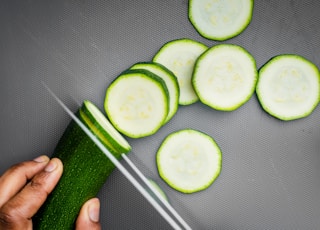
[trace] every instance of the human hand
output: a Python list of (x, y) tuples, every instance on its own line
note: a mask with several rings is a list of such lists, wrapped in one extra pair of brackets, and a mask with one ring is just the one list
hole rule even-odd
[[(32, 230), (32, 218), (45, 201), (48, 195), (54, 188), (58, 182), (62, 174), (63, 168), (62, 162), (56, 158), (50, 159), (46, 156), (41, 156), (31, 161), (23, 162), (13, 166), (6, 171), (0, 178), (0, 229), (13, 230), (19, 229), (20, 230), (24, 229), (28, 230)], [(87, 201), (81, 208), (76, 224), (76, 230), (97, 230), (101, 229), (99, 221), (99, 214), (100, 204), (98, 198), (94, 198)]]

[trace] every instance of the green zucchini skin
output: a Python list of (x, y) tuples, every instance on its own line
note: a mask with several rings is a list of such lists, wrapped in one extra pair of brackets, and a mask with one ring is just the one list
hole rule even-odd
[[(83, 204), (89, 199), (95, 197), (105, 182), (107, 178), (114, 170), (115, 166), (74, 121), (72, 120), (67, 127), (56, 147), (52, 156), (60, 159), (64, 166), (62, 177), (54, 190), (48, 197), (45, 203), (40, 209), (33, 219), (34, 229), (39, 230), (69, 230), (74, 229), (74, 223)], [(77, 116), (83, 121), (78, 111)], [(114, 155), (119, 159), (119, 156)]]

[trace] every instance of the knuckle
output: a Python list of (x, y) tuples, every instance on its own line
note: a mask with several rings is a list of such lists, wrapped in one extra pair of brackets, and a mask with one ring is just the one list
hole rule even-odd
[(47, 191), (45, 186), (44, 185), (43, 181), (35, 180), (31, 180), (30, 183), (30, 187), (33, 191), (34, 195), (38, 196), (39, 197), (46, 196), (44, 197), (48, 196), (49, 192)]
[(0, 226), (6, 227), (5, 228), (5, 229), (9, 229), (9, 228), (14, 226), (14, 225), (18, 220), (18, 216), (15, 212), (15, 209), (5, 208), (5, 207), (1, 209), (0, 210)]
[(45, 199), (49, 194), (51, 192), (50, 187), (50, 174), (49, 174), (45, 172), (42, 172), (30, 180), (27, 186), (30, 187), (26, 190), (29, 190), (33, 197), (35, 197), (39, 199)]
[(0, 226), (6, 227), (4, 229), (9, 227), (13, 224), (12, 223), (10, 216), (9, 216), (4, 213), (0, 213)]

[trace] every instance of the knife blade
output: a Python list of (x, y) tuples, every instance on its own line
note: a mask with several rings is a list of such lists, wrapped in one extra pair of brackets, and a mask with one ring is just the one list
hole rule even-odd
[[(125, 154), (121, 154), (122, 157), (137, 175), (147, 186), (151, 191), (158, 199), (168, 210), (167, 212), (150, 193), (146, 190), (128, 170), (124, 167), (118, 159), (113, 156), (113, 155), (89, 129), (83, 124), (81, 120), (76, 117), (76, 116), (63, 102), (43, 81), (42, 83), (43, 85), (49, 93), (55, 100), (63, 109), (79, 126), (98, 147), (110, 160), (116, 167), (132, 184), (140, 193), (158, 212), (168, 223), (173, 229), (178, 230), (187, 229), (185, 230), (190, 230), (192, 229), (186, 222), (170, 204), (169, 202), (165, 200), (157, 190), (152, 186), (148, 180), (138, 168)], [(169, 211), (171, 214), (170, 216)]]

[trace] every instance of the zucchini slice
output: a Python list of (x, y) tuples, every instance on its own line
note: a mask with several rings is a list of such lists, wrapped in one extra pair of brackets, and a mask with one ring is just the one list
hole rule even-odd
[(305, 117), (312, 113), (318, 104), (320, 99), (320, 75), (319, 70), (315, 64), (301, 56), (292, 54), (283, 54), (274, 57), (268, 61), (265, 65), (260, 68), (259, 73), (259, 79), (257, 85), (256, 92), (261, 105), (262, 105), (263, 109), (271, 115), (281, 120), (292, 120)]
[(105, 110), (110, 121), (118, 131), (131, 138), (138, 138), (148, 136), (154, 134), (163, 125), (167, 118), (169, 109), (169, 94), (165, 82), (158, 76), (147, 70), (138, 69), (136, 70), (129, 70), (124, 72), (113, 81), (107, 89), (104, 106)]
[(188, 13), (189, 19), (192, 24), (198, 32), (201, 35), (206, 38), (219, 41), (223, 41), (229, 39), (238, 35), (248, 26), (251, 21), (252, 17), (254, 2), (253, 0), (189, 0), (189, 6)]
[(85, 100), (82, 107), (79, 111), (80, 116), (85, 122), (90, 129), (105, 145), (109, 147), (108, 150), (112, 153), (116, 154), (121, 153), (126, 153), (130, 151), (131, 147), (127, 141), (123, 137), (112, 125), (106, 118), (105, 116), (94, 104), (87, 100)]
[(240, 46), (229, 44), (220, 44), (210, 48), (200, 56), (196, 63), (192, 79), (192, 83), (196, 92), (199, 97), (201, 102), (217, 110), (230, 111), (234, 110), (238, 108), (250, 99), (255, 90), (258, 74), (255, 60), (250, 53)]
[[(59, 141), (52, 156), (61, 159), (64, 166), (63, 173), (57, 185), (40, 209), (33, 218), (33, 228), (36, 230), (50, 230), (54, 229), (65, 230), (70, 230), (74, 229), (74, 223), (83, 204), (89, 199), (95, 197), (109, 176), (115, 168), (115, 166), (78, 125), (75, 121), (71, 120)], [(107, 119), (102, 114), (91, 102), (85, 101), (76, 114), (79, 119), (100, 139), (105, 146), (116, 158), (120, 159), (122, 153), (127, 153), (131, 148), (124, 138), (109, 124)], [(122, 149), (120, 153), (118, 149)]]
[(179, 105), (188, 105), (194, 103), (198, 101), (198, 97), (194, 91), (191, 82), (191, 78), (194, 66), (196, 60), (208, 47), (202, 43), (189, 39), (177, 39), (179, 40), (174, 40), (167, 43), (161, 47), (154, 57), (152, 61), (162, 64), (174, 73), (178, 80), (180, 90)]
[(175, 75), (168, 69), (164, 66), (158, 63), (152, 62), (140, 62), (142, 63), (137, 63), (133, 65), (130, 69), (143, 69), (148, 70), (155, 74), (164, 80), (168, 89), (170, 102), (169, 103), (169, 110), (168, 115), (165, 121), (166, 124), (176, 113), (179, 105), (179, 87), (177, 79)]
[(157, 152), (156, 161), (160, 177), (169, 185), (178, 191), (185, 193), (193, 193), (208, 188), (213, 183), (220, 173), (221, 170), (222, 160), (221, 150), (214, 140), (208, 135), (196, 130), (189, 129), (185, 129), (170, 134), (165, 139)]
[[(159, 193), (165, 200), (169, 202), (169, 200), (166, 194), (163, 190), (159, 185), (158, 183), (151, 179), (149, 179), (149, 182), (154, 189), (159, 192)], [(152, 192), (152, 194), (154, 197), (155, 198), (156, 198), (154, 194)]]

